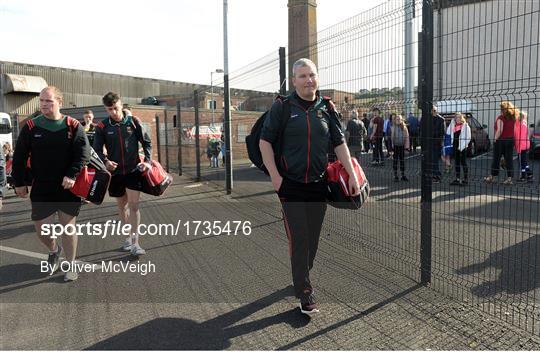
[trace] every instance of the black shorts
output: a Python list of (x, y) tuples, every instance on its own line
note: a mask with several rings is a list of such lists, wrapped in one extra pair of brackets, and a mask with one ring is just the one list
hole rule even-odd
[(138, 171), (137, 171), (124, 175), (113, 175), (109, 187), (109, 195), (112, 197), (122, 197), (126, 192), (126, 188), (137, 191), (141, 191), (142, 187), (142, 174)]
[(75, 195), (68, 190), (61, 188), (63, 187), (35, 184), (32, 187), (30, 196), (32, 208), (31, 219), (34, 221), (42, 220), (59, 211), (72, 216), (78, 216), (81, 208), (81, 198)]

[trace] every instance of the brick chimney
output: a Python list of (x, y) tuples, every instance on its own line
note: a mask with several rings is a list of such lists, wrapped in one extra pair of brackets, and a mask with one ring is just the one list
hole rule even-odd
[(289, 88), (292, 92), (292, 66), (296, 60), (303, 58), (307, 58), (311, 60), (317, 65), (317, 44), (316, 0), (288, 0), (289, 13), (288, 18), (289, 25), (288, 32), (288, 60)]

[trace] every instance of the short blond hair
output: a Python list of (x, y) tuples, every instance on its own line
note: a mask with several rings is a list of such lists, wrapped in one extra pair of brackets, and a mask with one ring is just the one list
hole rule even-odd
[(58, 101), (62, 103), (63, 101), (63, 93), (60, 89), (55, 86), (48, 86), (43, 89), (42, 90), (41, 92), (47, 91), (51, 91), (53, 92), (55, 97)]

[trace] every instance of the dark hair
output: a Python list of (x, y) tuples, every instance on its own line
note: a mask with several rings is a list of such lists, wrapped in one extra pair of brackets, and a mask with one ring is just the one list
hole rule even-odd
[(372, 112), (375, 112), (376, 111), (380, 113), (380, 109), (376, 107), (375, 106), (372, 110)]
[(108, 107), (110, 107), (117, 103), (120, 99), (120, 96), (117, 94), (113, 92), (108, 92), (102, 99), (103, 104)]
[(363, 113), (363, 117), (367, 117), (367, 113)]
[(91, 114), (93, 114), (93, 111), (91, 110), (86, 110), (84, 114), (86, 115)]

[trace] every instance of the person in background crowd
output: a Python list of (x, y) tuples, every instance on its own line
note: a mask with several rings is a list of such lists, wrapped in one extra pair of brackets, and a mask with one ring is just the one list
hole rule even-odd
[(433, 125), (432, 134), (430, 142), (432, 147), (432, 183), (440, 183), (442, 175), (440, 169), (440, 162), (443, 145), (443, 141), (446, 129), (445, 124), (444, 118), (437, 113), (437, 107), (433, 104), (431, 113), (433, 118)]
[[(65, 249), (65, 257), (71, 264), (75, 261), (77, 246), (77, 235), (62, 234), (62, 245), (49, 236), (43, 234), (43, 225), (51, 223), (53, 217), (57, 212), (60, 225), (74, 225), (81, 208), (81, 198), (70, 192), (80, 171), (88, 162), (90, 158), (90, 147), (82, 125), (76, 120), (64, 115), (60, 111), (63, 101), (63, 94), (59, 89), (53, 86), (48, 86), (42, 90), (39, 96), (39, 100), (41, 115), (27, 121), (22, 128), (18, 137), (14, 155), (12, 175), (14, 182), (16, 195), (25, 199), (28, 195), (28, 189), (25, 182), (27, 163), (29, 157), (33, 178), (30, 196), (31, 204), (31, 219), (33, 220), (38, 238), (49, 249), (48, 265), (50, 276), (59, 268), (61, 252)], [(63, 281), (75, 281), (78, 277), (77, 270), (66, 270)]]
[(511, 102), (507, 101), (500, 102), (500, 108), (501, 114), (497, 117), (494, 128), (495, 132), (494, 141), (495, 141), (492, 165), (491, 170), (491, 174), (485, 177), (484, 180), (487, 183), (494, 183), (499, 172), (501, 156), (504, 157), (507, 175), (506, 181), (502, 181), (504, 185), (509, 185), (513, 184), (512, 178), (513, 176), (513, 151), (515, 142), (514, 137), (514, 133), (516, 122), (519, 118), (520, 112)]
[(368, 153), (371, 148), (371, 143), (369, 137), (371, 134), (371, 125), (370, 120), (368, 117), (367, 113), (363, 113), (363, 117), (362, 121), (367, 131), (367, 133), (365, 137), (363, 142), (364, 150), (365, 153)]
[(391, 135), (390, 137), (391, 132), (390, 130), (392, 126), (392, 122), (394, 114), (390, 113), (388, 116), (388, 118), (384, 120), (384, 125), (383, 129), (384, 141), (387, 152), (386, 158), (390, 158), (392, 148)]
[(418, 137), (419, 139), (419, 123), (418, 118), (414, 116), (412, 112), (409, 112), (407, 123), (410, 136), (411, 149), (411, 153), (414, 154), (416, 153), (416, 149), (419, 144)]
[[(471, 129), (467, 122), (465, 117), (461, 112), (457, 112), (447, 128), (447, 134), (451, 136), (451, 143), (455, 159), (455, 172), (456, 176), (455, 180), (450, 183), (452, 185), (468, 185), (468, 166), (466, 160), (468, 150), (468, 146), (471, 140)], [(461, 177), (461, 167), (463, 170), (463, 177)]]
[(7, 176), (4, 149), (3, 147), (1, 151), (0, 149), (0, 210), (2, 210), (2, 205), (4, 194), (4, 188), (6, 185)]
[(366, 129), (362, 121), (358, 120), (357, 114), (354, 114), (351, 120), (347, 124), (347, 131), (349, 136), (348, 139), (348, 145), (352, 156), (359, 158), (359, 154), (361, 154), (363, 141), (367, 133)]
[(380, 116), (380, 109), (376, 107), (372, 109), (373, 117), (371, 121), (372, 128), (372, 132), (370, 136), (370, 139), (373, 144), (373, 160), (371, 164), (375, 166), (380, 166), (384, 165), (384, 157), (382, 145), (384, 124), (383, 120)]
[(528, 160), (528, 156), (530, 147), (530, 142), (528, 134), (527, 115), (523, 110), (519, 115), (519, 117), (516, 121), (514, 132), (515, 148), (518, 154), (520, 162), (520, 177), (517, 182), (533, 182), (533, 175), (532, 171), (529, 166)]
[(445, 173), (450, 173), (451, 171), (451, 158), (454, 148), (453, 150), (452, 141), (452, 136), (448, 129), (447, 130), (444, 136), (443, 146), (441, 159), (443, 160), (445, 169)]
[(95, 132), (95, 128), (96, 126), (93, 121), (94, 117), (92, 110), (86, 110), (84, 114), (84, 123), (83, 121), (84, 130), (86, 134), (90, 144), (92, 146), (93, 144)]
[(393, 147), (393, 160), (394, 180), (399, 181), (397, 169), (398, 160), (400, 164), (401, 180), (408, 181), (408, 179), (405, 174), (405, 150), (408, 150), (410, 146), (410, 140), (408, 130), (403, 119), (402, 115), (396, 115), (393, 120), (393, 125), (391, 126), (390, 133), (391, 144)]

